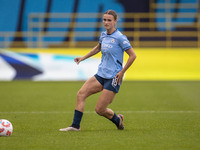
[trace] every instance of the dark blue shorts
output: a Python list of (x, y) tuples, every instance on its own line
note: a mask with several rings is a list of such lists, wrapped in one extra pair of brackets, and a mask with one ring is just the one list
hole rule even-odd
[(94, 75), (97, 80), (103, 85), (104, 89), (106, 89), (112, 91), (116, 93), (118, 93), (119, 89), (121, 84), (119, 85), (118, 86), (116, 78), (110, 79), (106, 79), (101, 77), (96, 74)]

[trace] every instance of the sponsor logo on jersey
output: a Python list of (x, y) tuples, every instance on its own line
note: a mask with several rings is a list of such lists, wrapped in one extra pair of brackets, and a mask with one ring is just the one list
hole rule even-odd
[(113, 48), (113, 46), (108, 44), (102, 44), (102, 47), (105, 48)]

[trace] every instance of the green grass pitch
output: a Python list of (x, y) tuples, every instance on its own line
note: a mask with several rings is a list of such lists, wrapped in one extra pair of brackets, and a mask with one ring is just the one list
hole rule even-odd
[(85, 111), (81, 124), (82, 132), (59, 132), (59, 128), (67, 127), (72, 122), (77, 91), (82, 86), (83, 82), (42, 82), (20, 81), (14, 81), (12, 82), (0, 82), (0, 119), (7, 119), (11, 121), (14, 127), (14, 131), (11, 137), (0, 137), (0, 149), (5, 150), (17, 149), (22, 150), (26, 149), (45, 150), (65, 149), (68, 150), (111, 150), (145, 150), (149, 149), (154, 150), (166, 150), (170, 149), (183, 150), (200, 150), (200, 81), (130, 81), (123, 82), (120, 92), (116, 96), (114, 102), (109, 106), (117, 113), (122, 113), (124, 116), (125, 130), (121, 131), (117, 130), (115, 126), (108, 120), (95, 114), (94, 110), (99, 94), (93, 95), (87, 99)]

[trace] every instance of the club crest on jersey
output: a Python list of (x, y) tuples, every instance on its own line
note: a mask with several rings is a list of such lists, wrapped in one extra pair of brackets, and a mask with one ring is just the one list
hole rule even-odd
[(115, 41), (115, 39), (111, 39), (111, 43), (114, 43)]

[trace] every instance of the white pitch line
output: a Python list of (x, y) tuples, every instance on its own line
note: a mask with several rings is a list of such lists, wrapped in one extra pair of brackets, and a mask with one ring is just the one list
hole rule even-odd
[(118, 111), (116, 112), (123, 113), (145, 113), (149, 114), (147, 113), (151, 114), (155, 113), (160, 114), (160, 113), (173, 114), (178, 114), (193, 113), (200, 113), (200, 111)]
[[(193, 114), (200, 113), (200, 111), (182, 111), (184, 110), (176, 111), (158, 111), (148, 110), (146, 111), (116, 111), (116, 113), (133, 114), (131, 113), (135, 114), (133, 113), (138, 114)], [(48, 112), (44, 111), (38, 111), (26, 112), (22, 112), (18, 111), (20, 112), (0, 112), (0, 114), (72, 114), (75, 112), (73, 111), (49, 111), (51, 112), (47, 111)], [(94, 111), (85, 111), (84, 113), (88, 114), (92, 114), (96, 112)]]

